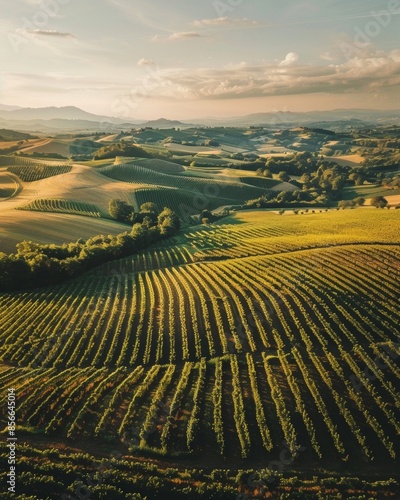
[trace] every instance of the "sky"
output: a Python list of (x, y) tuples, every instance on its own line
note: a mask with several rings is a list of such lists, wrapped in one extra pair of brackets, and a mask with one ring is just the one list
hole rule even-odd
[(7, 0), (0, 0), (0, 104), (26, 107), (75, 106), (96, 114), (136, 119), (182, 119), (239, 116), (260, 112), (305, 111), (344, 108), (398, 109), (400, 90), (400, 0), (167, 0)]

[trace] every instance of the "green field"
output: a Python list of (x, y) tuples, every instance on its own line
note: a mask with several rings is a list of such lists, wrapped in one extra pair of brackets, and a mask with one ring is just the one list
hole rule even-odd
[(224, 205), (234, 205), (244, 202), (249, 199), (258, 197), (264, 194), (269, 187), (268, 181), (264, 187), (254, 186), (244, 182), (222, 180), (217, 176), (201, 177), (194, 175), (190, 175), (186, 172), (174, 173), (181, 166), (160, 160), (137, 160), (131, 163), (123, 163), (105, 167), (99, 170), (104, 176), (117, 180), (136, 185), (134, 193), (136, 201), (136, 210), (140, 207), (143, 202), (150, 201), (154, 203), (161, 209), (165, 206), (173, 208), (184, 222), (188, 224), (193, 216), (197, 215), (204, 209), (212, 210)]
[(11, 173), (15, 175), (20, 179), (25, 182), (31, 182), (44, 179), (58, 175), (63, 174), (70, 172), (72, 167), (68, 165), (52, 165), (42, 164), (34, 162), (26, 161), (22, 165), (18, 165), (10, 166), (7, 170)]
[(20, 210), (47, 212), (63, 213), (75, 215), (82, 215), (92, 217), (101, 217), (102, 215), (98, 208), (94, 205), (71, 201), (64, 199), (53, 199), (37, 199), (27, 205), (17, 208)]
[(138, 456), (145, 453), (175, 461), (192, 460), (202, 468), (223, 460), (225, 469), (247, 469), (256, 459), (265, 463), (278, 459), (284, 441), (292, 455), (300, 445), (303, 453), (285, 472), (324, 470), (325, 476), (338, 473), (359, 475), (371, 469), (396, 476), (399, 452), (400, 402), (397, 389), (399, 380), (398, 307), (400, 256), (398, 237), (400, 215), (397, 211), (359, 210), (282, 216), (263, 211), (238, 213), (208, 228), (194, 228), (143, 253), (105, 265), (60, 286), (0, 296), (2, 384), (17, 388), (20, 417), (30, 429), (58, 442), (112, 442), (113, 449)]
[(348, 200), (353, 199), (357, 197), (363, 197), (367, 199), (378, 196), (391, 196), (400, 195), (400, 189), (388, 189), (383, 186), (375, 185), (367, 185), (363, 186), (358, 186), (350, 187), (346, 188), (343, 192), (343, 199)]
[[(40, 139), (30, 147), (43, 152), (75, 142), (105, 145), (122, 154), (121, 141), (144, 149), (150, 158), (115, 157), (97, 161), (84, 154), (68, 162), (10, 156), (0, 156), (0, 271), (13, 291), (12, 273), (16, 272), (18, 291), (0, 294), (0, 381), (2, 388), (15, 387), (18, 402), (19, 496), (23, 500), (79, 497), (76, 491), (94, 477), (102, 483), (88, 486), (88, 499), (235, 499), (400, 499), (400, 411), (399, 380), (400, 210), (379, 210), (367, 205), (373, 196), (390, 196), (389, 205), (396, 205), (400, 190), (380, 187), (383, 177), (375, 167), (335, 165), (335, 156), (319, 158), (321, 148), (342, 150), (342, 163), (350, 154), (352, 136), (334, 131), (296, 127), (288, 130), (225, 127), (161, 129), (140, 126), (127, 132)], [(162, 234), (157, 216), (167, 206), (180, 217), (181, 230)], [(364, 208), (336, 210), (337, 202), (361, 196), (367, 199)], [(262, 152), (293, 148), (306, 152), (261, 158)], [(393, 152), (383, 144), (377, 158), (390, 165)], [(218, 158), (198, 157), (197, 151), (222, 151)], [(126, 202), (110, 204), (122, 210), (111, 217), (107, 210), (111, 199)], [(0, 478), (5, 481), (8, 464), (0, 457)], [(397, 187), (399, 179), (395, 174), (383, 182)], [(0, 419), (7, 421), (5, 394)], [(353, 186), (366, 178), (375, 184)], [(43, 283), (62, 283), (30, 289)], [(48, 273), (56, 279), (40, 281)], [(149, 202), (157, 208), (140, 208)], [(284, 184), (278, 178), (293, 179)], [(24, 279), (27, 266), (31, 274)]]

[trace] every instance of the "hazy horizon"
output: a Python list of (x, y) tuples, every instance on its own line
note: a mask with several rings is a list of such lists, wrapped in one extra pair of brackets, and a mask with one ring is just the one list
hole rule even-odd
[(167, 5), (159, 0), (153, 2), (118, 0), (88, 0), (83, 4), (68, 0), (23, 0), (11, 4), (0, 0), (2, 8), (0, 53), (4, 64), (0, 73), (0, 103), (25, 107), (76, 106), (91, 113), (137, 120), (226, 118), (261, 112), (299, 112), (353, 108), (389, 110), (397, 106), (400, 79), (399, 0), (360, 1), (328, 0), (323, 6), (315, 0), (283, 1), (277, 5), (266, 1), (222, 0), (203, 2), (172, 0)]
[[(262, 114), (281, 114), (283, 115), (287, 113), (316, 113), (346, 111), (379, 111), (384, 112), (389, 111), (398, 112), (399, 109), (388, 108), (358, 107), (351, 107), (347, 108), (338, 108), (316, 109), (312, 109), (304, 111), (298, 111), (293, 109), (277, 110), (262, 110), (251, 113), (247, 113), (240, 115), (236, 114), (216, 115), (207, 115), (191, 116), (187, 118), (172, 115), (168, 116), (160, 115), (153, 118), (132, 117), (128, 119), (136, 122), (141, 121), (145, 122), (148, 121), (166, 120), (171, 121), (182, 121), (199, 120), (203, 121), (210, 120), (220, 121), (219, 120), (240, 118), (253, 115)], [(70, 107), (79, 109), (82, 111), (96, 115), (98, 114), (96, 113), (72, 103), (61, 106), (43, 106), (38, 107), (29, 105), (25, 106), (11, 105), (6, 104), (5, 106), (9, 106), (16, 109), (37, 109), (56, 108), (60, 109)], [(97, 116), (106, 116), (110, 118), (123, 118), (116, 115), (99, 115)], [(0, 113), (5, 110), (0, 109)], [(0, 106), (4, 104), (0, 102)]]

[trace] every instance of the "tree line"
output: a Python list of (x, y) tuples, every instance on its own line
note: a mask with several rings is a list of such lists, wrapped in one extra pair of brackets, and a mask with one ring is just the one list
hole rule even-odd
[[(97, 235), (86, 240), (80, 239), (73, 243), (66, 243), (61, 245), (49, 244), (40, 244), (29, 241), (24, 241), (16, 245), (17, 253), (8, 255), (0, 252), (0, 291), (3, 292), (57, 284), (80, 275), (92, 268), (104, 263), (134, 254), (146, 248), (154, 242), (170, 237), (177, 233), (180, 227), (180, 221), (176, 214), (168, 207), (159, 213), (141, 213), (142, 222), (135, 221), (130, 230), (114, 236), (110, 235)], [(111, 200), (109, 205), (125, 205), (125, 203), (118, 200)], [(145, 209), (147, 204), (143, 204)]]

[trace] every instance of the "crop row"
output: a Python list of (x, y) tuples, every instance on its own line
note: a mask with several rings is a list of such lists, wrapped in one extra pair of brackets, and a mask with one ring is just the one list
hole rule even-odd
[(23, 182), (31, 182), (70, 172), (72, 167), (68, 165), (50, 165), (33, 162), (26, 161), (23, 165), (17, 165), (9, 166), (7, 170), (20, 178)]
[[(284, 440), (288, 449), (295, 456), (301, 445), (317, 458), (332, 455), (357, 462), (360, 452), (366, 460), (382, 457), (395, 459), (399, 447), (392, 442), (392, 435), (381, 427), (372, 440), (370, 429), (376, 424), (380, 409), (373, 398), (351, 393), (351, 383), (347, 385), (350, 400), (341, 392), (335, 377), (341, 377), (341, 363), (333, 359), (331, 367), (327, 371), (327, 358), (313, 354), (311, 360), (294, 347), (292, 359), (279, 350), (278, 357), (267, 355), (231, 355), (227, 358), (219, 358), (207, 363), (204, 358), (199, 362), (187, 362), (180, 367), (173, 365), (116, 369), (76, 368), (25, 371), (22, 377), (19, 369), (12, 369), (15, 375), (8, 380), (19, 395), (19, 418), (22, 425), (30, 425), (52, 436), (65, 436), (72, 440), (92, 437), (119, 440), (132, 448), (157, 450), (164, 455), (178, 451), (182, 453), (205, 452), (224, 456), (233, 452), (237, 457), (247, 458), (252, 452), (266, 456), (273, 456)], [(369, 417), (370, 421), (358, 420), (359, 412), (353, 408), (356, 403)], [(327, 398), (333, 398), (341, 412), (328, 410)], [(302, 432), (305, 424), (308, 433)]]
[(23, 210), (47, 212), (67, 213), (68, 214), (81, 215), (98, 218), (102, 216), (99, 210), (95, 205), (81, 202), (72, 201), (65, 199), (37, 199), (26, 205), (18, 208), (19, 210)]

